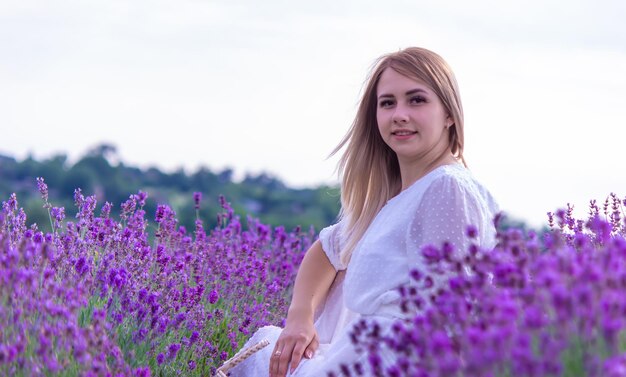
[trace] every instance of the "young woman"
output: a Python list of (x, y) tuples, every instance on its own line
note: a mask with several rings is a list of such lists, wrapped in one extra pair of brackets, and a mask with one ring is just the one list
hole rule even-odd
[[(271, 344), (230, 371), (232, 376), (286, 376), (325, 376), (328, 371), (338, 371), (340, 364), (367, 363), (367, 356), (356, 352), (351, 343), (349, 333), (354, 322), (361, 318), (376, 320), (385, 330), (395, 320), (401, 318), (399, 286), (410, 282), (409, 271), (414, 268), (426, 269), (419, 250), (428, 243), (439, 247), (445, 240), (453, 243), (457, 253), (466, 252), (470, 242), (466, 234), (467, 225), (473, 225), (478, 229), (477, 243), (484, 248), (495, 245), (495, 231), (492, 221), (498, 208), (491, 195), (467, 170), (463, 156), (464, 136), (463, 112), (456, 80), (449, 66), (439, 55), (422, 48), (408, 48), (380, 58), (369, 79), (352, 126), (333, 154), (346, 147), (338, 166), (342, 177), (341, 194), (342, 207), (339, 223), (321, 230), (319, 238), (307, 252), (297, 275), (292, 300), (284, 329), (271, 326), (260, 329), (246, 345), (267, 338)], [(434, 282), (433, 291), (442, 282)], [(431, 293), (424, 291), (424, 298)]]

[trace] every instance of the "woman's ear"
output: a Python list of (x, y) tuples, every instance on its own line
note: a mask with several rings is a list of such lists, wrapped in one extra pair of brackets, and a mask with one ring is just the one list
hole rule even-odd
[(451, 116), (448, 115), (446, 118), (445, 124), (445, 128), (448, 129), (452, 126), (454, 125), (454, 121)]

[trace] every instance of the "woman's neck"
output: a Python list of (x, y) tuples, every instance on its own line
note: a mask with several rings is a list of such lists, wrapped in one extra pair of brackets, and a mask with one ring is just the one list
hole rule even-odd
[(443, 165), (450, 165), (459, 163), (457, 159), (452, 154), (450, 151), (446, 151), (437, 158), (430, 161), (426, 161), (422, 159), (416, 161), (406, 162), (399, 161), (402, 186), (401, 191), (403, 191), (424, 176), (433, 170)]

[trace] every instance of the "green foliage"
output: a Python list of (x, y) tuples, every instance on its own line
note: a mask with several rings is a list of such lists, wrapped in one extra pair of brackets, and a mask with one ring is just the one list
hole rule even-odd
[[(73, 165), (68, 164), (67, 155), (61, 154), (39, 161), (30, 156), (20, 162), (9, 156), (0, 155), (0, 196), (5, 198), (14, 192), (21, 198), (29, 218), (47, 230), (47, 213), (41, 209), (35, 179), (41, 175), (50, 186), (50, 200), (67, 209), (72, 208), (74, 189), (81, 188), (84, 194), (96, 196), (100, 202), (107, 200), (114, 205), (113, 214), (119, 214), (119, 205), (128, 198), (128, 194), (140, 190), (145, 191), (150, 195), (145, 207), (146, 213), (154, 213), (157, 203), (170, 203), (176, 211), (180, 224), (193, 230), (196, 217), (193, 200), (193, 192), (201, 192), (203, 196), (200, 217), (209, 228), (217, 223), (211, 214), (219, 212), (219, 196), (224, 194), (230, 202), (237, 203), (236, 214), (250, 215), (269, 225), (282, 225), (289, 229), (299, 226), (306, 230), (311, 226), (318, 230), (335, 221), (340, 207), (339, 189), (335, 187), (321, 186), (315, 188), (299, 189), (290, 188), (278, 179), (266, 173), (248, 175), (240, 182), (234, 182), (232, 168), (214, 172), (203, 166), (189, 174), (182, 169), (168, 173), (153, 167), (142, 169), (116, 161), (116, 148), (109, 144), (100, 144), (91, 149)], [(68, 218), (72, 218), (74, 214), (68, 212)]]

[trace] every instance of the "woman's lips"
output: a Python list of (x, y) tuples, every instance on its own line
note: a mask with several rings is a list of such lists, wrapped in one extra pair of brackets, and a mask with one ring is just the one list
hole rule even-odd
[(414, 135), (418, 133), (414, 131), (406, 131), (402, 130), (404, 131), (396, 131), (392, 132), (392, 136), (396, 139), (401, 140), (409, 139), (410, 138)]

